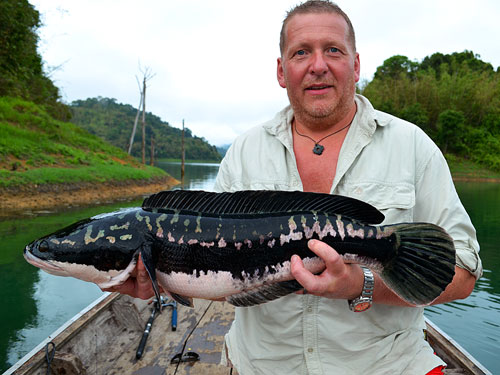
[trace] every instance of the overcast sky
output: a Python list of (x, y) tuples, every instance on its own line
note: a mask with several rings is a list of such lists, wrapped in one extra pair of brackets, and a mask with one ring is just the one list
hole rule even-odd
[[(177, 127), (181, 127), (183, 118), (193, 133), (216, 145), (231, 143), (235, 137), (246, 130), (267, 120), (288, 103), (286, 92), (278, 84), (276, 78), (276, 60), (279, 54), (279, 31), (286, 11), (296, 4), (296, 0), (143, 0), (29, 0), (41, 14), (43, 25), (40, 29), (39, 50), (51, 75), (66, 102), (100, 96), (114, 98), (119, 102), (138, 106), (140, 97), (136, 77), (142, 77), (140, 69), (149, 68), (153, 74), (147, 92), (146, 109)], [(355, 28), (363, 78), (369, 80), (385, 59), (398, 54), (417, 61), (436, 52), (447, 53), (471, 50), (496, 68), (500, 65), (500, 3), (496, 0), (421, 0), (417, 1), (383, 0), (339, 0), (338, 3), (349, 16)]]

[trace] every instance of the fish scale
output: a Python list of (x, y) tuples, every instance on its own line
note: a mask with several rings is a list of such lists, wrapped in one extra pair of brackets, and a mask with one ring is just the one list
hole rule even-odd
[(366, 265), (379, 274), (382, 280), (402, 298), (413, 305), (427, 305), (437, 298), (453, 278), (455, 263), (455, 252), (452, 240), (441, 227), (428, 223), (403, 223), (388, 225), (377, 225), (385, 218), (376, 208), (355, 199), (334, 195), (298, 192), (260, 191), (244, 191), (233, 193), (219, 193), (188, 191), (160, 192), (144, 200), (143, 206), (98, 216), (84, 220), (31, 243), (25, 248), (25, 258), (34, 265), (56, 275), (73, 276), (106, 287), (119, 285), (127, 279), (134, 268), (140, 253), (158, 298), (160, 286), (181, 303), (192, 305), (191, 298), (224, 299), (238, 306), (249, 306), (278, 298), (303, 288), (293, 278), (290, 271), (290, 259), (295, 253), (302, 258), (306, 268), (313, 273), (321, 273), (325, 267), (323, 261), (308, 249), (307, 241), (312, 238), (322, 240), (331, 246), (348, 261)]

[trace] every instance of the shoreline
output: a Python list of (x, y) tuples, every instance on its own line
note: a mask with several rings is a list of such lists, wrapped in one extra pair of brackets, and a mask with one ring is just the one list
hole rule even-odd
[[(169, 190), (181, 182), (170, 176), (145, 180), (110, 181), (101, 183), (82, 183), (22, 186), (14, 188), (0, 189), (0, 218), (14, 217), (20, 214), (25, 215), (30, 215), (46, 211), (54, 211), (67, 208), (80, 207), (138, 199), (163, 190)], [(458, 176), (453, 178), (453, 182), (475, 182), (500, 183), (500, 179), (492, 178), (479, 178)]]
[(500, 183), (500, 179), (498, 178), (493, 178), (473, 177), (464, 177), (458, 176), (460, 177), (454, 177), (452, 176), (454, 182), (476, 182), (495, 183)]
[(0, 217), (10, 217), (22, 214), (31, 214), (35, 211), (53, 210), (121, 201), (137, 199), (164, 190), (168, 190), (181, 182), (170, 176), (145, 180), (110, 181), (101, 183), (80, 183), (25, 186), (7, 189), (0, 189)]

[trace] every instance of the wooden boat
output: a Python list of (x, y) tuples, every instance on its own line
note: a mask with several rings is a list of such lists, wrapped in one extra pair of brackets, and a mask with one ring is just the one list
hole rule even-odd
[[(176, 331), (172, 331), (172, 309), (167, 307), (163, 313), (156, 315), (141, 358), (137, 359), (137, 350), (147, 322), (151, 316), (153, 308), (145, 301), (114, 293), (104, 295), (68, 322), (8, 370), (4, 375), (41, 375), (47, 373), (47, 363), (53, 353), (51, 364), (51, 374), (84, 374), (185, 375), (207, 375), (230, 374), (230, 370), (226, 367), (219, 365), (223, 336), (227, 332), (234, 317), (234, 307), (226, 303), (197, 300), (193, 309), (178, 305), (178, 319)], [(492, 374), (467, 352), (431, 322), (427, 320), (427, 338), (439, 356), (448, 363), (445, 374)], [(184, 360), (176, 363), (171, 363), (172, 358), (177, 355)], [(54, 343), (56, 351), (52, 351)]]

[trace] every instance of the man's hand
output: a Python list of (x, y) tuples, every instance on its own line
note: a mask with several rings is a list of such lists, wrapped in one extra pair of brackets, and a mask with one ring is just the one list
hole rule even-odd
[(361, 269), (358, 264), (345, 263), (342, 257), (331, 247), (322, 241), (316, 240), (309, 240), (308, 245), (309, 249), (313, 252), (325, 262), (326, 268), (321, 274), (317, 275), (313, 274), (305, 268), (300, 257), (296, 255), (292, 256), (291, 263), (291, 273), (295, 278), (304, 288), (308, 293), (329, 298), (340, 299), (353, 299), (359, 296), (362, 290), (364, 277)]
[(130, 277), (121, 285), (115, 287), (102, 289), (103, 291), (116, 292), (129, 295), (135, 298), (148, 299), (154, 296), (154, 293), (151, 280), (143, 263), (140, 254), (136, 267), (132, 272)]

